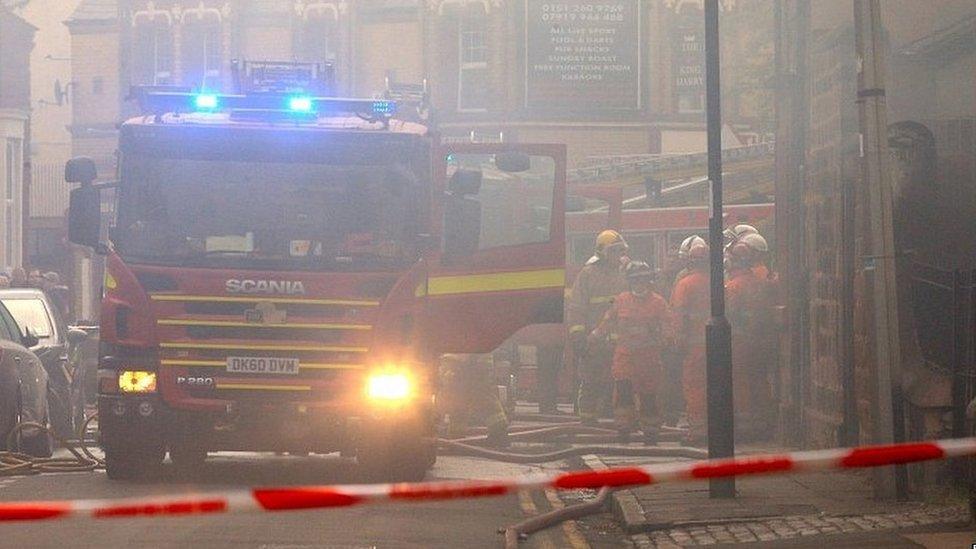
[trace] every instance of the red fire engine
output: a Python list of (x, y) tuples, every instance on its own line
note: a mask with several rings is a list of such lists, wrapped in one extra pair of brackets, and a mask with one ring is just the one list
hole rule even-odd
[[(236, 95), (145, 89), (138, 94), (145, 115), (127, 121), (120, 128), (118, 182), (99, 183), (91, 159), (75, 158), (66, 166), (66, 180), (82, 184), (71, 192), (69, 239), (105, 255), (98, 403), (100, 435), (110, 478), (139, 478), (161, 463), (167, 451), (176, 466), (198, 465), (212, 451), (231, 450), (353, 453), (368, 473), (401, 479), (420, 479), (433, 463), (437, 357), (444, 353), (488, 353), (524, 325), (561, 321), (564, 280), (565, 147), (558, 145), (494, 144), (444, 145), (426, 126), (397, 118), (395, 101), (329, 98), (327, 65), (241, 64)], [(114, 187), (115, 219), (106, 239), (100, 227), (101, 192)], [(512, 203), (535, 214), (508, 216)]]

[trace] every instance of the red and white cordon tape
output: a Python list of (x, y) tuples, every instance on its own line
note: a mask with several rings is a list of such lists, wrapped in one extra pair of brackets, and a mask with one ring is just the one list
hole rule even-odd
[(530, 475), (511, 479), (492, 481), (457, 481), (391, 484), (315, 486), (262, 488), (187, 495), (106, 500), (40, 501), (0, 503), (0, 521), (28, 521), (67, 518), (114, 518), (298, 510), (344, 507), (370, 503), (425, 501), (505, 495), (520, 490), (553, 488), (564, 489), (619, 487), (690, 481), (724, 477), (874, 467), (976, 455), (976, 437), (929, 442), (746, 456), (729, 459), (682, 462), (602, 470)]

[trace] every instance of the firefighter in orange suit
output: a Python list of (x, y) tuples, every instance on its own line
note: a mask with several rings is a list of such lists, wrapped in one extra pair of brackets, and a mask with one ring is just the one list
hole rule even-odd
[(743, 236), (740, 241), (750, 248), (753, 271), (763, 284), (757, 309), (756, 327), (757, 337), (755, 343), (759, 348), (757, 352), (756, 375), (766, 380), (762, 387), (768, 390), (759, 394), (756, 406), (764, 411), (761, 416), (764, 420), (764, 427), (769, 427), (779, 411), (774, 394), (777, 381), (776, 370), (778, 362), (780, 329), (777, 308), (781, 301), (781, 286), (778, 273), (768, 267), (769, 246), (764, 237), (757, 233)]
[(705, 330), (710, 314), (710, 281), (708, 260), (709, 256), (709, 247), (702, 237), (695, 237), (688, 251), (688, 272), (676, 285), (672, 294), (671, 305), (675, 317), (677, 345), (684, 358), (682, 366), (682, 385), (689, 426), (688, 441), (698, 443), (705, 439), (706, 409), (706, 359)]
[(621, 270), (621, 265), (628, 247), (624, 239), (617, 231), (605, 230), (599, 234), (596, 240), (595, 254), (586, 263), (578, 275), (570, 292), (566, 310), (570, 342), (579, 367), (580, 385), (578, 399), (578, 408), (582, 423), (590, 425), (595, 424), (601, 412), (609, 402), (611, 393), (610, 370), (612, 355), (612, 345), (607, 341), (596, 341), (588, 343), (587, 336), (597, 325), (612, 303), (613, 297), (627, 289), (626, 279)]
[(617, 426), (623, 436), (640, 427), (648, 444), (656, 442), (662, 419), (659, 408), (660, 393), (664, 380), (662, 352), (674, 339), (671, 312), (666, 300), (652, 289), (656, 274), (645, 262), (633, 261), (626, 267), (626, 275), (630, 290), (618, 295), (600, 323), (590, 335), (592, 344), (610, 337), (616, 339), (612, 367), (614, 407)]
[(768, 380), (762, 366), (763, 362), (761, 341), (764, 315), (767, 309), (766, 299), (768, 283), (755, 272), (755, 251), (745, 242), (737, 242), (729, 250), (729, 268), (726, 292), (729, 317), (732, 333), (734, 406), (738, 431), (740, 426), (745, 437), (753, 437), (763, 432), (765, 420), (774, 411), (766, 408), (770, 401), (769, 395), (770, 391)]

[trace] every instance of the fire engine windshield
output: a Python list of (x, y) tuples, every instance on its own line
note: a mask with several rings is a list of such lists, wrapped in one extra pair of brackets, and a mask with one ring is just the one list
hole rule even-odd
[(213, 265), (242, 264), (265, 268), (292, 268), (313, 264), (319, 268), (331, 266), (381, 267), (398, 265), (415, 257), (422, 195), (416, 178), (407, 166), (396, 164), (373, 165), (195, 160), (164, 158), (128, 158), (124, 165), (117, 226), (113, 238), (119, 251), (131, 260), (188, 265)]

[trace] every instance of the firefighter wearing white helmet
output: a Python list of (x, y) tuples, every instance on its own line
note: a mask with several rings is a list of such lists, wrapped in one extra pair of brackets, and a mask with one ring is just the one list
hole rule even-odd
[(683, 240), (679, 246), (677, 254), (678, 264), (680, 268), (675, 276), (672, 286), (672, 289), (683, 278), (689, 273), (690, 250), (694, 247), (701, 246), (707, 246), (707, 242), (701, 237), (697, 235), (692, 235)]
[(598, 324), (610, 306), (614, 297), (627, 289), (626, 279), (620, 268), (628, 248), (626, 241), (616, 230), (605, 230), (596, 237), (595, 254), (586, 263), (578, 275), (568, 297), (566, 315), (569, 328), (569, 337), (579, 370), (578, 375), (580, 382), (578, 405), (580, 416), (584, 423), (594, 424), (601, 413), (609, 407), (611, 391), (610, 370), (612, 355), (612, 346), (604, 342), (587, 345), (587, 336)]
[(734, 243), (728, 253), (730, 260), (729, 278), (726, 287), (727, 302), (733, 342), (733, 377), (737, 423), (746, 438), (766, 436), (774, 422), (775, 406), (772, 395), (775, 359), (778, 354), (778, 324), (774, 313), (777, 297), (777, 278), (764, 263), (770, 249), (767, 242), (759, 233), (744, 234)]
[(748, 224), (738, 224), (722, 232), (725, 240), (725, 248), (728, 249), (735, 243), (745, 236), (751, 234), (760, 234), (757, 228)]
[(765, 280), (770, 280), (771, 272), (766, 264), (766, 260), (769, 250), (768, 243), (765, 238), (758, 233), (750, 233), (742, 236), (737, 240), (748, 248), (751, 254), (751, 259), (753, 263), (753, 270), (760, 279)]

